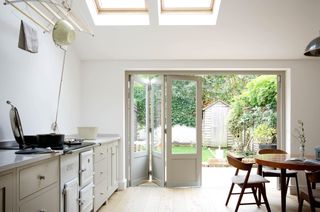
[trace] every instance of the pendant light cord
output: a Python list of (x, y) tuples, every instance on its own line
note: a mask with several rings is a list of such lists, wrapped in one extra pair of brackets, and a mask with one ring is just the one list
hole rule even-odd
[(57, 105), (56, 112), (55, 121), (52, 125), (51, 128), (53, 132), (53, 133), (57, 133), (58, 131), (58, 126), (57, 122), (59, 109), (60, 102), (60, 98), (61, 94), (62, 84), (64, 72), (65, 66), (65, 62), (67, 50), (63, 48), (60, 46), (59, 46), (64, 52), (63, 59), (61, 75), (59, 87), (58, 97), (57, 101)]

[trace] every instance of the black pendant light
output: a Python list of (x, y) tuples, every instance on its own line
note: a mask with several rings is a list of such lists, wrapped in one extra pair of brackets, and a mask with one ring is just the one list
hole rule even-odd
[(305, 50), (304, 55), (307, 56), (320, 57), (320, 36), (316, 38), (311, 41), (307, 46)]

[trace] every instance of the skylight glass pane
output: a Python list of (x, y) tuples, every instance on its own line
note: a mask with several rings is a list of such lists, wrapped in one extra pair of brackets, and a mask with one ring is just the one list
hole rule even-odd
[(201, 9), (205, 10), (205, 9), (209, 10), (210, 9), (211, 11), (213, 4), (213, 0), (162, 0), (162, 9), (166, 10), (167, 8), (168, 10), (175, 9), (193, 9), (197, 10)]
[(146, 9), (146, 7), (145, 0), (98, 0), (99, 5), (101, 9), (138, 9)]

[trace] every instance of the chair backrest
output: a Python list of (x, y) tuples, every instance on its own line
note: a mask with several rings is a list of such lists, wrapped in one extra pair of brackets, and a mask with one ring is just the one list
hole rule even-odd
[(287, 154), (287, 152), (283, 150), (279, 149), (262, 149), (257, 152), (260, 154)]
[(229, 164), (234, 167), (240, 170), (250, 171), (252, 167), (252, 164), (248, 164), (244, 163), (240, 160), (237, 158), (230, 156), (232, 155), (227, 155), (227, 159)]
[(320, 183), (320, 171), (315, 171), (317, 172), (306, 172), (306, 176), (308, 192), (309, 197), (312, 202), (316, 201), (315, 200), (314, 196), (313, 195), (312, 188), (312, 184), (319, 183)]

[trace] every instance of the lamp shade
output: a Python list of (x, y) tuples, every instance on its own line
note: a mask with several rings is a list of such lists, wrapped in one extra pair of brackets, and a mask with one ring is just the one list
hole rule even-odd
[(61, 20), (57, 21), (53, 29), (52, 36), (55, 43), (55, 44), (60, 45), (68, 45), (72, 43), (75, 39), (75, 30), (74, 28), (68, 21), (64, 20)]
[(320, 37), (316, 37), (318, 38), (313, 39), (307, 46), (304, 53), (305, 56), (309, 56), (320, 57)]

